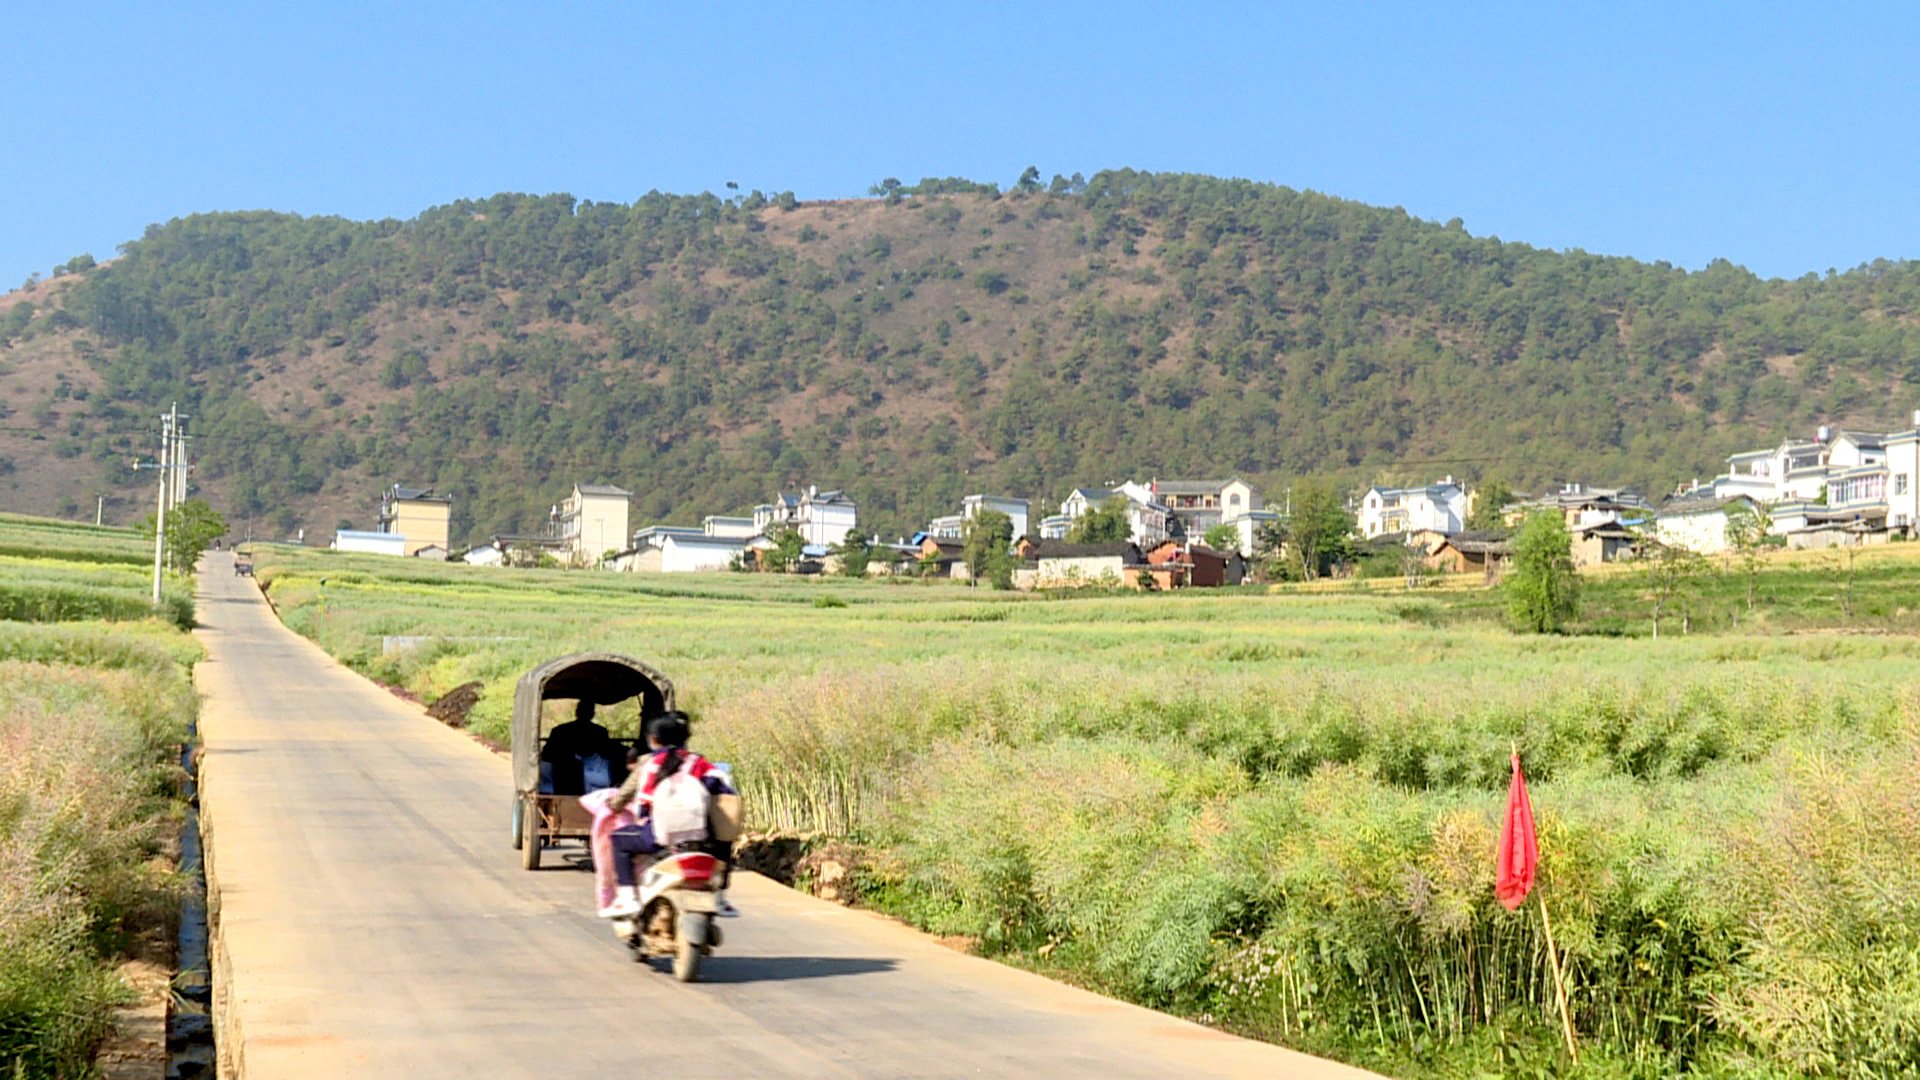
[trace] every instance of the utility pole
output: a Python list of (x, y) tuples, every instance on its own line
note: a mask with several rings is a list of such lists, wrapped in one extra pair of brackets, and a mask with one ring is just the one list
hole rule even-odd
[[(162, 579), (166, 556), (165, 533), (168, 510), (184, 500), (186, 464), (184, 427), (181, 422), (187, 418), (179, 414), (176, 402), (167, 413), (161, 415), (160, 458), (156, 465), (143, 465), (137, 459), (133, 464), (133, 469), (151, 468), (160, 471), (157, 499), (155, 554), (152, 594), (153, 603), (160, 603)], [(98, 525), (103, 509), (104, 496), (100, 496), (95, 516)]]
[(171, 477), (171, 455), (173, 443), (176, 407), (167, 414), (163, 414), (160, 458), (154, 570), (152, 584), (152, 602), (156, 605), (160, 604), (165, 545), (166, 512), (168, 508)]
[(103, 520), (104, 497), (104, 493), (97, 493), (96, 519), (95, 523), (97, 527), (101, 525)]

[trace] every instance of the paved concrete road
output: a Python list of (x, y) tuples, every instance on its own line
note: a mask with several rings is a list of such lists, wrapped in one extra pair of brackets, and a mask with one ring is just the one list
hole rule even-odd
[[(951, 951), (895, 923), (807, 898), (751, 875), (740, 875), (733, 894), (746, 916), (726, 923), (726, 943), (693, 986), (633, 963), (590, 908), (591, 875), (562, 865), (529, 874), (509, 841), (510, 778), (506, 761), (348, 671), (280, 625), (249, 579), (233, 576), (228, 554), (210, 554), (199, 587), (200, 636), (209, 654), (196, 673), (205, 696), (203, 800), (218, 918), (224, 1073), (251, 1077), (574, 1078), (644, 1075), (699, 1077), (1363, 1077), (1361, 1072), (1222, 1034)], [(650, 1049), (665, 1059), (637, 1066), (635, 1055)]]

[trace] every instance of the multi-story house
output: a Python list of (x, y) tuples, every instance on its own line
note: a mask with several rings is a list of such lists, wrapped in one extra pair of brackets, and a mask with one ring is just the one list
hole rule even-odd
[(1887, 456), (1888, 478), (1887, 489), (1888, 527), (1912, 536), (1920, 531), (1920, 410), (1913, 415), (1914, 429), (1889, 435), (1884, 443)]
[(1064, 539), (1077, 519), (1115, 498), (1126, 499), (1131, 543), (1143, 546), (1156, 544), (1170, 536), (1174, 521), (1166, 506), (1161, 504), (1151, 488), (1129, 480), (1113, 489), (1075, 488), (1061, 505), (1061, 513), (1042, 520), (1041, 539), (1057, 540)]
[(1361, 536), (1369, 538), (1394, 533), (1404, 533), (1424, 530), (1442, 535), (1452, 535), (1463, 530), (1467, 512), (1468, 493), (1449, 475), (1438, 483), (1417, 487), (1396, 488), (1372, 487), (1361, 499), (1358, 520)]
[(566, 500), (560, 505), (554, 518), (559, 538), (564, 542), (567, 561), (576, 566), (589, 566), (599, 562), (606, 554), (624, 549), (628, 535), (630, 492), (612, 485), (576, 483)]
[(437, 547), (443, 552), (449, 550), (451, 495), (437, 495), (430, 489), (408, 488), (396, 483), (383, 493), (377, 520), (377, 532), (402, 537), (402, 554), (412, 556), (429, 547)]
[(961, 513), (934, 518), (925, 530), (927, 535), (942, 539), (963, 539), (965, 532), (966, 524), (979, 516), (982, 511), (996, 511), (1006, 515), (1012, 522), (1014, 539), (1028, 535), (1030, 506), (1027, 500), (1004, 496), (970, 495), (963, 498)]
[(842, 491), (820, 492), (816, 486), (811, 486), (799, 495), (777, 494), (774, 502), (754, 507), (754, 525), (756, 533), (764, 536), (779, 528), (788, 527), (799, 531), (804, 544), (825, 548), (840, 544), (857, 525), (857, 507), (854, 501)]
[(1152, 492), (1189, 537), (1198, 537), (1211, 527), (1237, 519), (1261, 507), (1260, 497), (1252, 487), (1238, 477), (1225, 480), (1207, 481), (1157, 480), (1151, 485)]
[(1560, 513), (1569, 530), (1580, 530), (1611, 524), (1641, 522), (1652, 516), (1652, 508), (1645, 498), (1631, 488), (1594, 486), (1582, 483), (1565, 483), (1560, 491), (1517, 503), (1505, 509), (1503, 516), (1509, 525), (1517, 526), (1533, 513), (1544, 510)]

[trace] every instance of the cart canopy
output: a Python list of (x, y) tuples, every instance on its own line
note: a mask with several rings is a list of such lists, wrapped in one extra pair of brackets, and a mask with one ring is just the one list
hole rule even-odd
[(539, 728), (543, 701), (550, 700), (584, 700), (603, 707), (638, 698), (642, 717), (655, 715), (674, 708), (674, 691), (670, 680), (647, 664), (624, 655), (601, 652), (587, 652), (555, 658), (526, 673), (520, 680), (515, 691), (511, 749), (516, 790), (523, 794), (536, 790), (539, 780)]

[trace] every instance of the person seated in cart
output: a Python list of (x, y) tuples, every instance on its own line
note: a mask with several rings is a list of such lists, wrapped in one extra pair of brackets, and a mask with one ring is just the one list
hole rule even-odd
[(614, 786), (625, 779), (625, 748), (611, 736), (606, 728), (594, 720), (595, 706), (591, 701), (577, 702), (574, 719), (553, 727), (541, 749), (543, 779), (548, 780), (547, 793), (562, 795), (581, 795), (590, 790)]
[[(701, 755), (686, 748), (690, 733), (688, 718), (684, 712), (672, 711), (653, 717), (646, 725), (646, 738), (650, 753), (638, 759), (620, 788), (607, 802), (608, 810), (616, 813), (631, 806), (638, 824), (615, 829), (611, 836), (617, 892), (613, 904), (602, 913), (609, 918), (635, 914), (639, 909), (634, 864), (635, 856), (651, 856), (663, 850), (654, 836), (652, 802), (657, 784), (681, 770), (704, 786), (710, 797), (735, 794), (726, 775)], [(726, 918), (740, 914), (727, 900), (724, 877), (716, 898), (717, 913)], [(730, 876), (730, 851), (707, 850), (727, 863)], [(699, 846), (710, 850), (716, 844), (705, 840)]]

